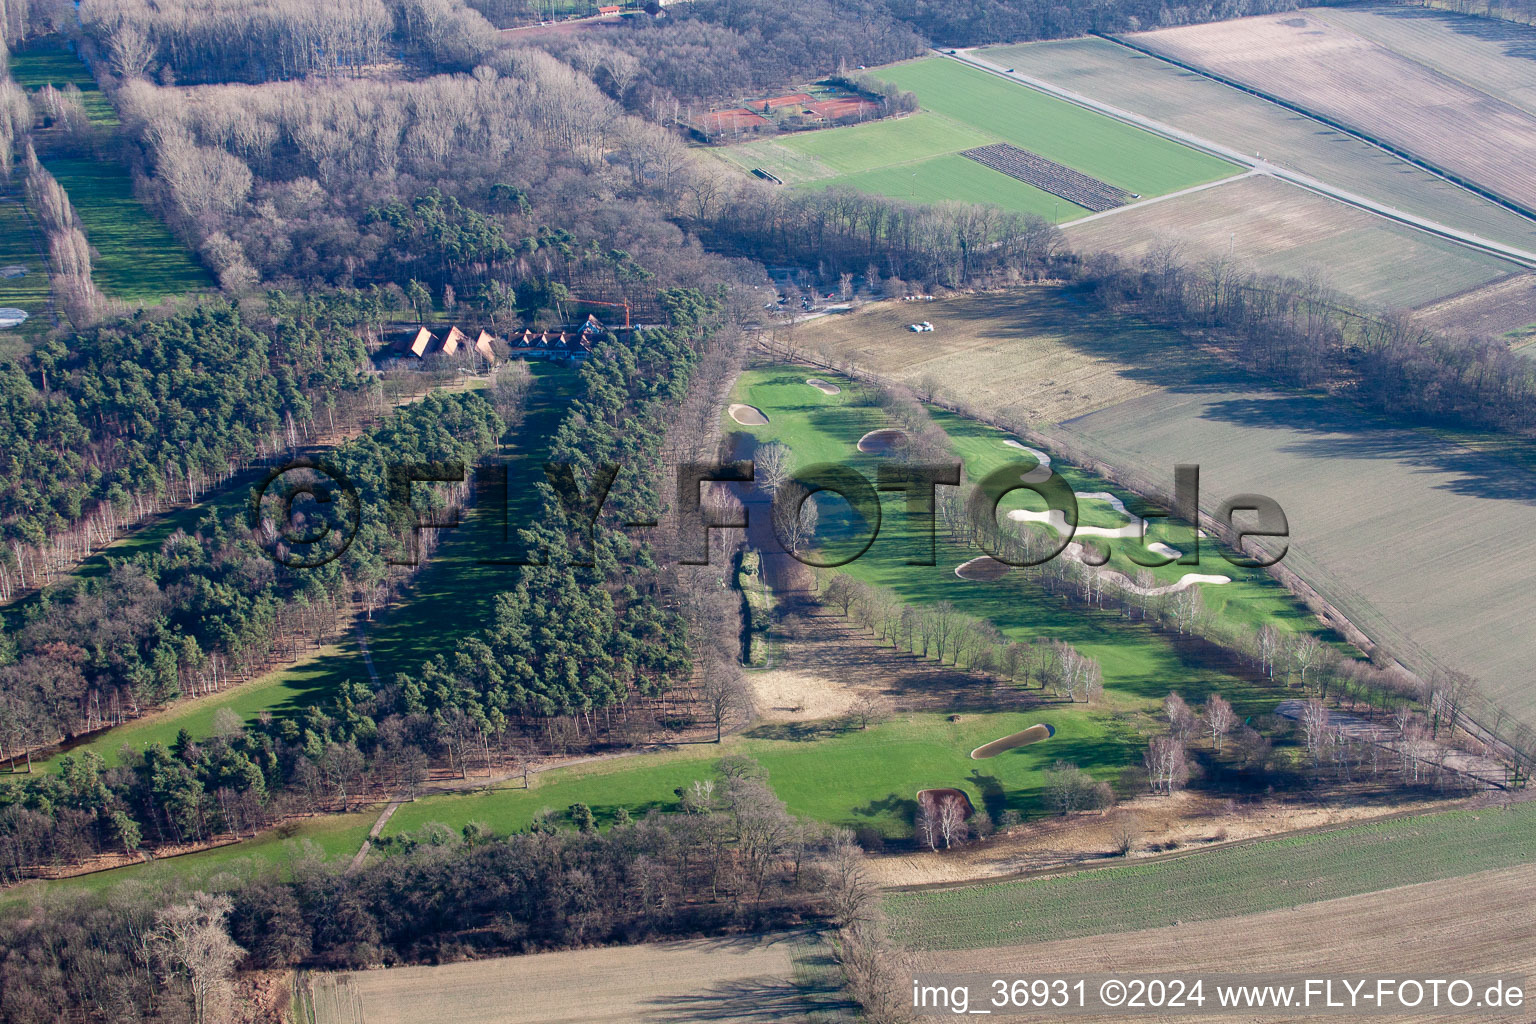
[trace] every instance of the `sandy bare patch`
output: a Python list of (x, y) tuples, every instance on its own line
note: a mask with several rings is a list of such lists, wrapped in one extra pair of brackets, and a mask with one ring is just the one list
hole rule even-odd
[(865, 691), (828, 675), (801, 668), (782, 668), (749, 673), (747, 678), (752, 688), (759, 719), (768, 722), (812, 721), (837, 717), (848, 712)]
[(805, 383), (815, 388), (826, 395), (836, 395), (841, 392), (841, 388), (824, 380), (817, 378), (808, 378)]
[(769, 424), (769, 418), (760, 410), (752, 406), (738, 403), (729, 405), (728, 412), (732, 419), (739, 424), (749, 426), (757, 426)]
[(1026, 729), (990, 742), (972, 750), (969, 756), (973, 759), (988, 759), (1008, 751), (1046, 740), (1054, 735), (1054, 727), (1048, 724), (1038, 723)]
[(867, 433), (857, 443), (858, 451), (875, 454), (887, 454), (902, 444), (908, 439), (906, 433), (900, 429), (892, 428), (884, 428)]
[(982, 556), (963, 563), (955, 568), (955, 575), (960, 578), (973, 581), (991, 582), (1001, 578), (1009, 572), (1010, 566), (989, 556)]

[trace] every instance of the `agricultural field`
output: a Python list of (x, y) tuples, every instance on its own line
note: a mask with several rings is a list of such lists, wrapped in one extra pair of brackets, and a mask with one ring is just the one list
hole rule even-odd
[(1366, 143), (1279, 106), (1103, 39), (1083, 38), (985, 49), (982, 57), (1079, 94), (1264, 159), (1410, 213), (1536, 252), (1536, 224)]
[(964, 150), (1004, 142), (1033, 152), (1135, 194), (1149, 197), (1236, 174), (1232, 165), (1065, 102), (944, 58), (930, 58), (879, 69), (875, 74), (917, 94), (923, 111), (912, 116), (820, 131), (803, 132), (727, 147), (715, 152), (745, 170), (761, 168), (789, 183), (815, 187), (843, 187), (922, 202), (949, 200), (983, 202), (1064, 222), (1089, 212), (1078, 205), (960, 155)]
[[(366, 627), (369, 650), (380, 679), (392, 679), (397, 672), (410, 672), (454, 638), (475, 629), (489, 619), (492, 595), (509, 584), (513, 566), (480, 564), (483, 559), (506, 556), (498, 547), (503, 536), (498, 511), (490, 504), (470, 508), (458, 530), (446, 530), (432, 556), (403, 599)], [(108, 730), (82, 746), (117, 764), (122, 747), (141, 748), (153, 742), (171, 743), (182, 728), (195, 737), (209, 734), (217, 711), (228, 707), (249, 722), (263, 712), (290, 714), (323, 700), (345, 680), (367, 678), (367, 668), (354, 633), (332, 645), (308, 651), (302, 659), (217, 695), (186, 702)], [(516, 441), (503, 448), (513, 486), (510, 493), (531, 497), (530, 489), (516, 487), (517, 480), (538, 471), (549, 439), (577, 384), (574, 372), (553, 363), (532, 363), (536, 383), (529, 395), (529, 410), (519, 435), (530, 439), (526, 446)], [(526, 514), (527, 501), (509, 503), (509, 517)], [(121, 543), (148, 544), (134, 536)]]
[(540, 954), (439, 965), (307, 976), (301, 1004), (314, 1024), (486, 1024), (510, 1020), (507, 1008), (515, 1006), (518, 1024), (660, 1024), (688, 1019), (740, 1024), (771, 1019), (819, 1022), (841, 1021), (845, 1009), (827, 947), (810, 933), (781, 933), (768, 935), (692, 940)]
[[(1536, 868), (1526, 864), (1279, 910), (1082, 938), (979, 950), (941, 951), (918, 956), (921, 969), (969, 973), (983, 957), (989, 970), (1003, 976), (1033, 977), (1093, 973), (1151, 976), (1180, 972), (1206, 976), (1239, 972), (1304, 975), (1322, 964), (1348, 964), (1350, 971), (1361, 975), (1447, 977), (1487, 974), (1529, 978), (1536, 970), (1536, 955), (1529, 941), (1530, 901), (1510, 896), (1530, 892), (1536, 881)], [(1415, 1014), (1414, 1021), (1464, 1021), (1466, 1010), (1450, 1012)], [(1173, 1013), (1159, 1014), (1160, 1022), (1211, 1020), (1210, 1016)], [(1480, 1020), (1501, 1019), (1497, 1010), (1480, 1012)]]
[(1515, 264), (1392, 222), (1271, 177), (1254, 175), (1194, 193), (1068, 226), (1068, 243), (1076, 250), (1087, 252), (1109, 251), (1133, 261), (1159, 245), (1177, 244), (1182, 260), (1191, 265), (1232, 253), (1244, 269), (1298, 278), (1315, 275), (1327, 286), (1359, 302), (1385, 308), (1411, 308), (1510, 277), (1518, 268)]
[(1158, 861), (1105, 868), (1040, 879), (887, 896), (886, 909), (898, 931), (918, 950), (961, 950), (1028, 945), (1263, 913), (1389, 889), (1530, 864), (1530, 831), (1536, 827), (1536, 803), (1526, 802), (1503, 808), (1443, 811), (1219, 848)]
[(1387, 649), (1424, 669), (1436, 664), (1474, 674), (1485, 694), (1527, 722), (1536, 722), (1536, 689), (1529, 685), (1529, 667), (1536, 654), (1536, 639), (1526, 627), (1523, 614), (1536, 542), (1529, 529), (1531, 501), (1536, 500), (1536, 472), (1496, 453), (1479, 451), (1422, 431), (1393, 427), (1325, 396), (1256, 388), (1212, 386), (1162, 390), (1067, 421), (1060, 427), (1112, 464), (1138, 467), (1182, 460), (1201, 464), (1202, 504), (1211, 509), (1224, 494), (1266, 493), (1286, 508), (1292, 543), (1284, 563)]
[[(1212, 362), (1173, 333), (1131, 318), (1086, 308), (1066, 291), (1052, 286), (944, 298), (931, 303), (878, 302), (848, 313), (825, 316), (797, 329), (794, 343), (832, 363), (847, 362), (891, 380), (926, 390), (929, 381), (945, 401), (962, 401), (978, 409), (1033, 424), (1052, 423), (1157, 391), (1163, 387), (1215, 372)], [(920, 318), (934, 323), (935, 332), (913, 333), (905, 326)]]
[(1418, 309), (1415, 316), (1418, 321), (1440, 330), (1509, 337), (1513, 343), (1530, 327), (1536, 324), (1536, 274), (1521, 274), (1498, 280), (1486, 286), (1467, 290)]
[(1495, 98), (1536, 114), (1536, 76), (1531, 67), (1532, 52), (1536, 45), (1536, 27), (1483, 17), (1474, 17), (1417, 6), (1395, 5), (1353, 5), (1309, 9), (1306, 14), (1366, 39), (1466, 84)]
[(1536, 163), (1536, 116), (1315, 16), (1298, 14), (1265, 16), (1154, 31), (1127, 37), (1132, 42), (1189, 65), (1260, 90), (1345, 125), (1467, 179), (1528, 210), (1536, 210), (1536, 182), (1527, 169)]

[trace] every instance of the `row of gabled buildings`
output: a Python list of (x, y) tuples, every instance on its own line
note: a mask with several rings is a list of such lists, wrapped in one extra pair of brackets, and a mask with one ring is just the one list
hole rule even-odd
[[(507, 353), (511, 357), (584, 360), (609, 329), (594, 316), (589, 315), (584, 323), (577, 326), (551, 330), (525, 329), (513, 332), (503, 340)], [(473, 353), (492, 365), (499, 360), (495, 342), (499, 338), (482, 329), (474, 339), (455, 325), (441, 338), (426, 327), (422, 326), (413, 333), (403, 336), (394, 348), (398, 356), (405, 359), (425, 359), (432, 356), (451, 357)]]

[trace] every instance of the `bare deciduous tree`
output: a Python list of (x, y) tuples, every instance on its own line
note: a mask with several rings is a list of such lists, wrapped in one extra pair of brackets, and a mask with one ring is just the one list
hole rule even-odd
[(1223, 739), (1237, 723), (1237, 717), (1228, 701), (1214, 693), (1206, 702), (1203, 717), (1205, 726), (1211, 737), (1213, 746), (1218, 753), (1221, 752)]

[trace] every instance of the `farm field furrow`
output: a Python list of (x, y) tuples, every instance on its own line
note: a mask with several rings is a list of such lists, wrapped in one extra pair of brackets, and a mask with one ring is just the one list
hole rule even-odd
[[(1434, 977), (1480, 974), (1530, 975), (1536, 971), (1536, 949), (1529, 940), (1532, 915), (1536, 913), (1530, 893), (1536, 890), (1536, 865), (1523, 865), (1329, 900), (1290, 909), (1072, 939), (997, 948), (921, 954), (919, 962), (925, 970), (967, 972), (981, 961), (1000, 975), (1034, 976), (1101, 972), (1152, 975), (1169, 972), (1172, 965), (1189, 974), (1262, 973), (1306, 974), (1321, 965), (1348, 964), (1350, 973)], [(1466, 1010), (1414, 1016), (1415, 1021), (1464, 1021)], [(1212, 1016), (1171, 1013), (1157, 1019), (1172, 1022), (1211, 1020)], [(1284, 1015), (1257, 1016), (1247, 1013), (1226, 1019), (1279, 1021), (1295, 1019)], [(1497, 1010), (1480, 1019), (1498, 1019)]]
[(457, 963), (311, 976), (309, 996), (316, 1024), (489, 1024), (514, 1019), (521, 1024), (645, 1024), (703, 1019), (732, 1024), (774, 1019), (803, 1020), (806, 1013), (835, 1008), (842, 1001), (827, 988), (805, 978), (800, 968), (815, 940), (795, 933), (734, 938), (702, 939), (539, 954)]
[(888, 896), (885, 907), (914, 948), (930, 950), (963, 950), (1042, 943), (1265, 912), (1531, 863), (1531, 829), (1536, 827), (1536, 803), (1526, 802), (1503, 809), (1456, 810), (1395, 819), (1217, 849), (1153, 863), (1125, 865), (1041, 879)]
[(1536, 224), (1370, 145), (1279, 106), (1100, 38), (1044, 42), (986, 49), (982, 56), (1069, 90), (1239, 150), (1262, 155), (1264, 159), (1413, 214), (1536, 252)]
[(1132, 262), (1157, 247), (1175, 244), (1183, 261), (1192, 264), (1233, 253), (1247, 269), (1302, 279), (1316, 273), (1324, 284), (1358, 301), (1389, 308), (1411, 308), (1502, 279), (1518, 269), (1515, 265), (1389, 221), (1271, 177), (1256, 175), (1135, 209), (1126, 210), (1065, 228), (1070, 245), (1080, 250), (1112, 252)]
[(949, 154), (921, 161), (831, 178), (816, 182), (811, 187), (821, 188), (844, 187), (863, 192), (927, 203), (954, 201), (994, 205), (1017, 212), (1064, 220), (1088, 212), (1077, 205), (957, 154)]
[(1536, 542), (1530, 528), (1536, 497), (1536, 475), (1514, 463), (1459, 446), (1422, 432), (1388, 425), (1323, 396), (1259, 389), (1196, 386), (1149, 394), (1066, 422), (1061, 426), (1111, 464), (1136, 467), (1199, 462), (1203, 505), (1213, 508), (1222, 495), (1257, 492), (1271, 496), (1286, 510), (1292, 532), (1286, 564), (1389, 650), (1425, 671), (1434, 664), (1473, 674), (1486, 694), (1528, 723), (1536, 722), (1536, 690), (1529, 667), (1536, 659), (1536, 635), (1526, 628), (1523, 609)]
[(1310, 9), (1306, 13), (1334, 26), (1353, 33), (1465, 83), (1496, 98), (1536, 114), (1536, 27), (1490, 18), (1468, 16), (1416, 6), (1397, 5), (1361, 6)]
[(1126, 37), (1135, 44), (1260, 90), (1351, 127), (1467, 179), (1528, 210), (1536, 210), (1536, 181), (1528, 171), (1536, 162), (1536, 115), (1505, 103), (1317, 17), (1293, 14), (1256, 17), (1142, 33)]
[(1486, 286), (1456, 294), (1417, 310), (1418, 321), (1438, 329), (1490, 335), (1507, 335), (1521, 331), (1536, 323), (1536, 274), (1522, 274), (1493, 282)]

